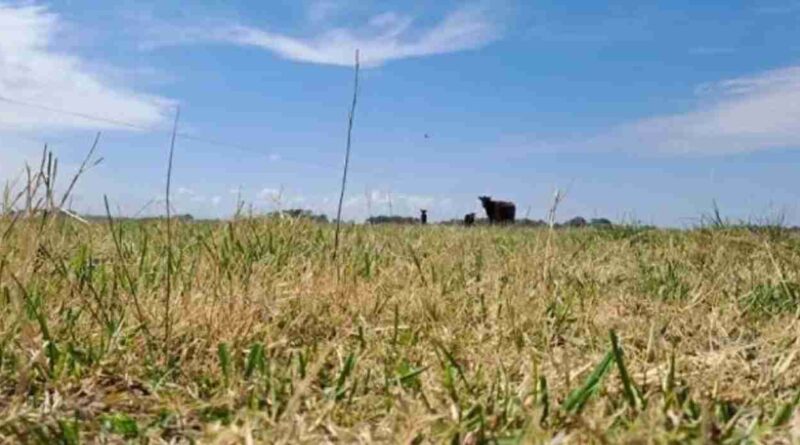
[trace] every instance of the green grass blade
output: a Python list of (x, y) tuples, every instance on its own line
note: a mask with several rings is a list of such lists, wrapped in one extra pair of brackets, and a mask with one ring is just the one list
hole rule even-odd
[(227, 344), (223, 342), (218, 345), (218, 357), (220, 365), (223, 375), (225, 386), (229, 386), (230, 381), (230, 377), (232, 373), (232, 362), (229, 348)]
[(778, 411), (773, 419), (772, 424), (773, 427), (777, 427), (785, 425), (790, 419), (794, 411), (800, 402), (800, 391), (799, 389), (791, 401), (784, 404)]
[(263, 345), (259, 343), (255, 343), (251, 348), (246, 362), (245, 369), (245, 378), (250, 379), (257, 370), (263, 373), (264, 365), (264, 354)]
[(336, 385), (335, 396), (335, 400), (340, 400), (343, 396), (345, 392), (345, 385), (348, 378), (352, 372), (355, 366), (355, 357), (353, 353), (352, 353), (347, 356), (344, 365), (337, 379)]
[(581, 411), (588, 400), (600, 387), (600, 385), (610, 369), (614, 356), (613, 351), (609, 351), (588, 377), (582, 386), (572, 391), (562, 404), (562, 410), (568, 413), (577, 413)]
[(540, 419), (540, 425), (544, 425), (546, 422), (549, 415), (550, 408), (549, 393), (546, 377), (540, 375), (539, 382), (539, 403), (542, 407), (542, 413)]
[(631, 408), (637, 410), (641, 408), (642, 402), (639, 391), (638, 390), (630, 377), (624, 362), (624, 356), (623, 351), (619, 344), (618, 338), (615, 332), (611, 329), (610, 334), (614, 359), (620, 374), (621, 382), (622, 380), (624, 394)]

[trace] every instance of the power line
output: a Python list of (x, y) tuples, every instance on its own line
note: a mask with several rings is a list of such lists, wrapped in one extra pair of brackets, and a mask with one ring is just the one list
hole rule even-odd
[[(0, 95), (0, 102), (36, 109), (53, 113), (76, 117), (90, 121), (120, 126), (150, 133), (157, 133), (171, 135), (171, 130), (153, 128), (130, 122), (117, 119), (107, 118), (91, 114), (47, 106), (35, 103), (14, 99)], [(263, 156), (271, 156), (271, 154), (254, 147), (207, 138), (195, 136), (185, 133), (178, 132), (176, 137), (222, 147), (235, 149), (256, 154)], [(280, 161), (332, 170), (337, 167), (332, 165), (303, 161), (297, 161), (281, 157)]]
[(153, 129), (140, 125), (115, 119), (106, 118), (89, 114), (50, 107), (39, 104), (12, 99), (4, 96), (0, 96), (0, 101), (20, 106), (28, 107), (50, 112), (77, 117), (92, 121), (122, 126), (134, 129), (146, 131), (150, 132), (154, 131)]

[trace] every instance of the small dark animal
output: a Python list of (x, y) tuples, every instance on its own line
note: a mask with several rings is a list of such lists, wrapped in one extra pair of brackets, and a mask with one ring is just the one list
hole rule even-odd
[(490, 223), (504, 223), (509, 222), (513, 223), (515, 219), (516, 208), (514, 203), (503, 201), (494, 201), (488, 196), (481, 196), (479, 198), (485, 210)]
[(421, 209), (420, 212), (421, 212), (420, 219), (421, 224), (427, 224), (427, 210), (423, 209)]
[(464, 225), (466, 226), (470, 226), (474, 225), (475, 221), (475, 213), (469, 213), (465, 215), (464, 220)]

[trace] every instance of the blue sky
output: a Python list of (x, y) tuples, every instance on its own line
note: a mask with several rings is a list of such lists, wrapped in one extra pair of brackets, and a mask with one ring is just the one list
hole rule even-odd
[[(424, 206), (433, 219), (450, 219), (478, 209), (477, 195), (485, 194), (516, 201), (521, 215), (544, 218), (556, 187), (569, 191), (558, 216), (600, 216), (674, 226), (691, 224), (717, 201), (725, 216), (758, 220), (784, 214), (790, 223), (800, 224), (800, 26), (800, 2), (793, 0), (757, 2), (665, 2), (389, 1), (354, 0), (171, 2), (69, 0), (15, 3), (0, 2), (0, 179), (13, 181), (25, 161), (33, 159), (47, 141), (60, 157), (63, 171), (76, 168), (97, 131), (103, 131), (99, 152), (106, 160), (84, 179), (71, 206), (78, 211), (101, 213), (104, 193), (121, 214), (161, 213), (170, 125), (177, 105), (182, 109), (175, 159), (174, 196), (176, 210), (202, 216), (230, 216), (239, 193), (259, 211), (300, 206), (333, 214), (343, 154), (354, 50), (361, 49), (363, 66), (354, 133), (352, 166), (344, 214), (349, 220), (382, 213), (413, 215)], [(50, 110), (60, 110), (96, 117), (92, 119)], [(117, 125), (107, 120), (130, 123), (134, 128)]]

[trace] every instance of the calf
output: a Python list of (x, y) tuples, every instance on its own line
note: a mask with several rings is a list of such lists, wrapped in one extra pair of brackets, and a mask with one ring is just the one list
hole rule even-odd
[(475, 213), (469, 213), (464, 216), (464, 225), (468, 227), (474, 225), (475, 221)]

